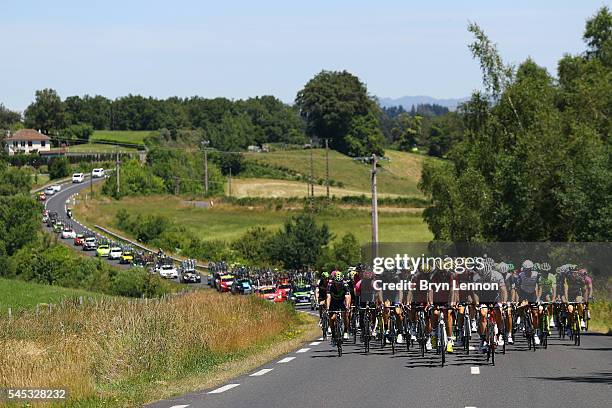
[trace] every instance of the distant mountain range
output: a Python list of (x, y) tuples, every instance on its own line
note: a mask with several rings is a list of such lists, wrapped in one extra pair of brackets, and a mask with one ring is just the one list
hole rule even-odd
[(459, 103), (463, 102), (469, 99), (468, 97), (460, 98), (456, 98), (440, 99), (424, 95), (420, 95), (416, 96), (405, 96), (397, 98), (379, 98), (379, 102), (382, 107), (403, 106), (405, 110), (410, 110), (413, 104), (415, 107), (419, 104), (436, 104), (447, 107), (451, 110), (455, 110)]

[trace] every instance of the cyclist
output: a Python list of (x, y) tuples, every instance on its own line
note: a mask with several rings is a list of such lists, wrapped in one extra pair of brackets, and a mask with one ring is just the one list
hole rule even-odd
[[(403, 343), (404, 341), (401, 331), (403, 323), (403, 310), (401, 307), (402, 291), (392, 290), (383, 290), (379, 292), (379, 296), (384, 306), (382, 312), (383, 321), (385, 329), (385, 336), (387, 336), (389, 332), (389, 317), (392, 310), (397, 315), (396, 323), (397, 343)], [(386, 271), (381, 275), (383, 284), (387, 284), (391, 283), (398, 284), (403, 273), (404, 272), (392, 270), (393, 271)]]
[[(470, 319), (470, 327), (472, 332), (477, 332), (477, 329), (475, 317), (475, 308), (476, 304), (472, 292), (466, 285), (466, 289), (461, 289), (457, 291), (457, 300), (460, 304), (457, 309), (458, 310), (457, 317), (457, 326), (461, 328), (464, 324), (465, 312), (465, 307), (463, 304), (469, 305), (469, 316), (466, 318)], [(473, 283), (474, 269), (470, 268), (461, 273), (456, 274), (458, 285)], [(463, 341), (460, 337), (457, 342), (457, 346), (463, 346)]]
[(321, 326), (323, 307), (325, 304), (327, 297), (327, 292), (329, 281), (330, 274), (325, 271), (321, 273), (320, 278), (315, 289), (315, 299), (319, 307), (319, 315), (320, 319), (319, 322), (319, 326)]
[[(341, 272), (337, 270), (333, 271), (328, 285), (326, 302), (327, 310), (331, 312), (341, 311), (345, 328), (349, 328), (349, 322), (348, 311), (350, 310), (351, 298), (350, 289), (345, 281)], [(336, 314), (332, 314), (330, 321), (330, 328), (332, 328), (332, 333), (335, 323)], [(347, 340), (349, 338), (347, 329), (344, 332), (344, 339)]]
[[(588, 292), (586, 280), (585, 282), (584, 274), (577, 265), (571, 265), (568, 271), (565, 275), (566, 283), (564, 297), (565, 302), (579, 302), (578, 309), (579, 316), (583, 316), (584, 307), (582, 303), (584, 300), (584, 295)], [(567, 305), (568, 312), (569, 328), (572, 328), (574, 305)], [(585, 323), (581, 318), (581, 327), (585, 328)]]
[[(430, 290), (421, 289), (420, 282), (423, 281), (428, 283), (432, 272), (431, 267), (427, 264), (421, 266), (420, 270), (413, 275), (410, 283), (414, 289), (408, 292), (407, 302), (410, 306), (409, 313), (409, 317), (411, 324), (411, 340), (416, 340), (416, 309), (411, 306), (429, 306), (432, 302)], [(429, 313), (425, 313), (425, 335), (427, 336), (427, 340), (425, 346), (428, 351), (432, 350), (431, 334), (432, 330), (431, 319)]]
[[(443, 286), (438, 290), (431, 289), (430, 299), (432, 300), (434, 306), (433, 315), (433, 323), (437, 322), (439, 318), (440, 310), (447, 306), (454, 306), (456, 299), (456, 292), (452, 289), (456, 286), (457, 278), (454, 269), (453, 263), (449, 263), (442, 268), (434, 270), (430, 278), (430, 283), (443, 284), (447, 284), (447, 286)], [(453, 325), (453, 310), (446, 307), (445, 326), (447, 341), (447, 352), (452, 353), (454, 344), (452, 339)], [(432, 346), (436, 347), (438, 340), (435, 335), (432, 338)]]
[[(481, 352), (486, 353), (489, 346), (486, 341), (486, 327), (488, 311), (488, 305), (493, 305), (500, 306), (508, 301), (508, 295), (505, 284), (504, 278), (500, 272), (494, 269), (494, 265), (490, 263), (485, 263), (483, 268), (479, 269), (474, 275), (473, 283), (492, 284), (490, 290), (478, 290), (473, 292), (476, 302), (481, 305), (480, 312), (480, 318), (479, 322), (480, 348)], [(497, 345), (503, 345), (503, 338), (499, 334), (499, 328), (504, 327), (500, 308), (496, 307), (493, 311), (496, 323)], [(511, 339), (511, 330), (509, 333), (509, 343)]]
[(540, 275), (537, 268), (531, 260), (528, 259), (523, 262), (518, 278), (517, 287), (518, 296), (521, 303), (520, 309), (522, 313), (531, 313), (532, 317), (533, 327), (536, 328), (534, 336), (534, 341), (536, 345), (540, 344), (539, 334), (538, 336), (539, 328), (539, 313), (533, 310), (529, 304), (537, 302), (538, 299)]

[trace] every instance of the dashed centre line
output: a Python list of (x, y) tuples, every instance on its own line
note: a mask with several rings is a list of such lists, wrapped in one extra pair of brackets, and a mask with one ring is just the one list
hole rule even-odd
[(185, 408), (189, 406), (188, 404), (186, 405), (176, 405), (169, 407), (172, 408)]
[(480, 374), (480, 368), (478, 367), (471, 367), (471, 374), (476, 375)]
[(321, 341), (314, 341), (316, 342), (311, 342), (310, 345), (313, 346), (317, 346), (321, 344)]
[(293, 360), (294, 359), (296, 358), (294, 357), (287, 357), (277, 362), (278, 363), (287, 363)]
[(273, 370), (274, 369), (262, 369), (250, 375), (252, 377), (261, 376)]
[(309, 348), (302, 348), (298, 350), (297, 349), (296, 353), (305, 353), (309, 351), (311, 349)]
[(208, 394), (215, 394), (222, 393), (226, 391), (236, 387), (240, 385), (241, 384), (228, 384), (224, 386), (223, 386), (212, 391), (208, 392)]

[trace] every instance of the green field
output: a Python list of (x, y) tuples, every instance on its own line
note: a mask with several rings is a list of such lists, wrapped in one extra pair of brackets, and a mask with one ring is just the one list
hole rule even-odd
[(87, 144), (82, 144), (71, 146), (68, 149), (69, 152), (76, 153), (114, 153), (118, 151), (122, 152), (135, 153), (137, 150), (137, 148), (128, 147), (102, 143), (85, 143)]
[[(116, 228), (115, 215), (120, 208), (125, 208), (132, 214), (144, 214), (162, 215), (185, 227), (199, 237), (208, 240), (233, 240), (239, 238), (249, 227), (262, 226), (275, 230), (281, 227), (287, 218), (298, 213), (298, 210), (282, 210), (276, 211), (260, 207), (246, 207), (218, 204), (210, 208), (197, 208), (183, 204), (177, 197), (165, 197), (125, 198), (121, 201), (107, 200), (79, 204), (75, 211), (77, 217), (90, 225), (96, 224)], [(384, 242), (422, 242), (431, 240), (432, 236), (420, 213), (406, 210), (394, 211), (381, 209), (379, 217), (379, 241)], [(348, 232), (354, 233), (360, 243), (369, 242), (371, 234), (371, 223), (370, 212), (365, 209), (336, 209), (331, 212), (316, 215), (318, 222), (328, 224), (332, 233), (339, 237)]]
[(145, 137), (149, 136), (150, 131), (138, 131), (110, 130), (96, 130), (90, 138), (90, 142), (102, 141), (123, 143), (130, 144), (143, 145)]
[[(434, 160), (423, 156), (403, 152), (388, 150), (385, 155), (391, 160), (381, 162), (382, 169), (378, 172), (378, 191), (382, 193), (402, 195), (420, 196), (421, 194), (417, 187), (420, 176), (422, 165), (425, 160)], [(371, 166), (329, 149), (330, 179), (342, 183), (344, 189), (360, 191), (366, 193), (371, 190)], [(304, 176), (310, 176), (310, 150), (290, 150), (265, 153), (248, 153), (244, 156), (249, 160), (264, 164), (285, 168)], [(326, 170), (325, 149), (313, 149), (314, 179), (324, 179)]]
[(89, 292), (84, 290), (72, 289), (49, 285), (26, 282), (18, 280), (0, 278), (0, 315), (8, 314), (8, 308), (11, 307), (13, 312), (34, 307), (40, 303), (57, 303), (64, 299), (82, 296), (86, 299), (89, 297), (95, 298), (105, 296), (98, 293)]

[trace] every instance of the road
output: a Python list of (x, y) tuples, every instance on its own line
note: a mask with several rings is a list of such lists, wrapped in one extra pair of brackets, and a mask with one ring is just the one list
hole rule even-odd
[[(63, 183), (60, 191), (53, 195), (48, 197), (45, 204), (47, 210), (57, 212), (59, 218), (66, 219), (66, 207), (72, 195), (83, 192), (84, 194), (90, 187), (90, 181), (88, 177), (85, 182), (76, 184), (68, 183)], [(92, 231), (76, 219), (72, 220), (72, 226), (77, 234), (85, 234), (92, 233), (100, 236), (99, 233)], [(97, 251), (82, 251), (81, 247), (73, 245), (73, 239), (66, 240), (58, 239), (65, 245), (88, 256), (94, 257)], [(111, 261), (107, 259), (108, 262), (117, 267), (126, 269), (132, 267), (129, 265), (121, 264), (117, 261)], [(198, 284), (188, 284), (194, 286), (206, 286), (206, 281), (207, 277), (204, 273), (202, 276), (202, 283)], [(97, 184), (105, 179), (94, 179), (92, 183)], [(45, 225), (43, 228), (48, 232), (53, 234), (52, 230)], [(78, 214), (74, 214), (75, 218), (78, 218)], [(178, 279), (172, 279), (178, 283)]]
[(458, 352), (448, 355), (447, 366), (439, 367), (439, 357), (432, 353), (423, 358), (415, 351), (406, 352), (404, 348), (393, 357), (388, 346), (384, 349), (374, 346), (366, 356), (360, 343), (345, 345), (345, 353), (340, 358), (328, 342), (320, 339), (305, 344), (299, 349), (216, 388), (203, 390), (149, 405), (150, 408), (172, 408), (279, 407), (294, 406), (352, 408), (393, 407), (514, 407), (588, 407), (608, 406), (612, 397), (612, 337), (600, 335), (587, 334), (582, 337), (582, 347), (576, 347), (567, 340), (551, 339), (547, 350), (528, 351), (521, 337), (514, 346), (509, 346), (506, 355), (497, 355), (496, 366), (489, 365), (483, 355), (472, 352), (468, 355)]

